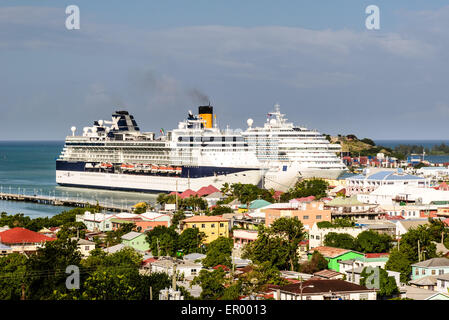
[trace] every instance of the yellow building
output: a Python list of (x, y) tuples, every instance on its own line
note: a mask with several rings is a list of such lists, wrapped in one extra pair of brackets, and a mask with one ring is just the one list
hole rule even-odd
[(225, 237), (229, 237), (229, 220), (226, 219), (220, 216), (194, 216), (189, 218), (188, 218), (181, 221), (181, 229), (182, 231), (188, 228), (197, 228), (201, 232), (202, 232), (206, 235), (204, 243), (209, 243), (215, 240), (220, 236)]

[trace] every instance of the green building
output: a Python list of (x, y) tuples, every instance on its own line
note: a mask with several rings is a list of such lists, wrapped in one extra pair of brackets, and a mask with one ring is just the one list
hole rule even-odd
[(339, 261), (354, 259), (361, 260), (364, 258), (364, 254), (356, 251), (344, 249), (325, 246), (321, 246), (310, 249), (308, 253), (308, 259), (310, 260), (314, 251), (317, 251), (324, 256), (324, 257), (328, 262), (328, 269), (340, 272), (340, 268)]
[(135, 250), (146, 251), (150, 248), (149, 244), (146, 239), (146, 234), (144, 233), (136, 232), (132, 231), (122, 236), (122, 244), (134, 248)]

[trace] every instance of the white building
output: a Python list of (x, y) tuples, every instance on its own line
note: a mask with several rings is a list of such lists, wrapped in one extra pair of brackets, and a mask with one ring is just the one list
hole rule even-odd
[(202, 268), (202, 264), (197, 263), (187, 260), (177, 260), (169, 258), (170, 259), (159, 259), (155, 261), (150, 263), (150, 272), (162, 272), (166, 273), (171, 277), (176, 263), (176, 274), (180, 275), (187, 279), (192, 280), (196, 276), (197, 276)]
[(346, 179), (346, 195), (362, 194), (370, 193), (382, 186), (405, 186), (424, 187), (428, 187), (430, 183), (430, 180), (426, 178), (408, 174), (405, 174), (402, 169), (378, 171), (374, 169), (366, 169), (365, 173), (350, 177)]
[(324, 245), (325, 236), (329, 233), (333, 232), (336, 233), (345, 233), (349, 234), (354, 237), (356, 237), (364, 230), (360, 227), (355, 227), (333, 228), (319, 228), (315, 222), (312, 227), (309, 231), (309, 249)]
[(419, 205), (431, 204), (434, 201), (449, 201), (449, 191), (439, 190), (432, 188), (428, 188), (405, 185), (382, 185), (374, 191), (368, 194), (358, 194), (357, 199), (362, 202), (371, 204), (390, 205), (399, 204), (400, 202), (413, 203)]
[[(343, 280), (334, 280), (323, 279), (319, 280), (308, 280), (300, 283), (288, 284), (277, 289), (272, 289), (274, 300), (280, 300), (306, 300), (376, 300), (377, 294), (375, 290), (367, 288), (363, 286)], [(301, 285), (302, 283), (302, 291), (301, 289)]]
[(90, 241), (83, 239), (71, 238), (71, 240), (77, 240), (78, 248), (83, 257), (84, 258), (85, 258), (89, 256), (91, 251), (95, 249), (95, 242)]
[(431, 167), (423, 167), (416, 170), (416, 174), (428, 178), (440, 179), (445, 178), (449, 176), (449, 169), (448, 167), (440, 166), (433, 166)]

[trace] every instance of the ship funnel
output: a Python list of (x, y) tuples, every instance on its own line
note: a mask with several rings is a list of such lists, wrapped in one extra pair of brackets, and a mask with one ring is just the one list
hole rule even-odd
[(213, 107), (209, 105), (210, 106), (200, 106), (198, 107), (198, 111), (199, 117), (205, 120), (205, 128), (212, 128), (213, 126)]

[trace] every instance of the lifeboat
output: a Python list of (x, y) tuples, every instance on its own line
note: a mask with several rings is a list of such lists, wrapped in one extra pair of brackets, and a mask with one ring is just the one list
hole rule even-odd
[(108, 163), (101, 163), (101, 167), (104, 168), (111, 168), (114, 166), (112, 164)]
[(170, 173), (175, 173), (176, 171), (177, 170), (173, 167), (167, 166), (169, 167), (166, 167), (167, 172)]
[(159, 168), (157, 165), (151, 165), (151, 171), (154, 172), (158, 172)]
[(166, 169), (169, 169), (165, 166), (160, 166), (159, 169), (160, 172), (165, 173), (169, 171)]
[(181, 174), (182, 172), (182, 167), (176, 167), (175, 170), (176, 174)]

